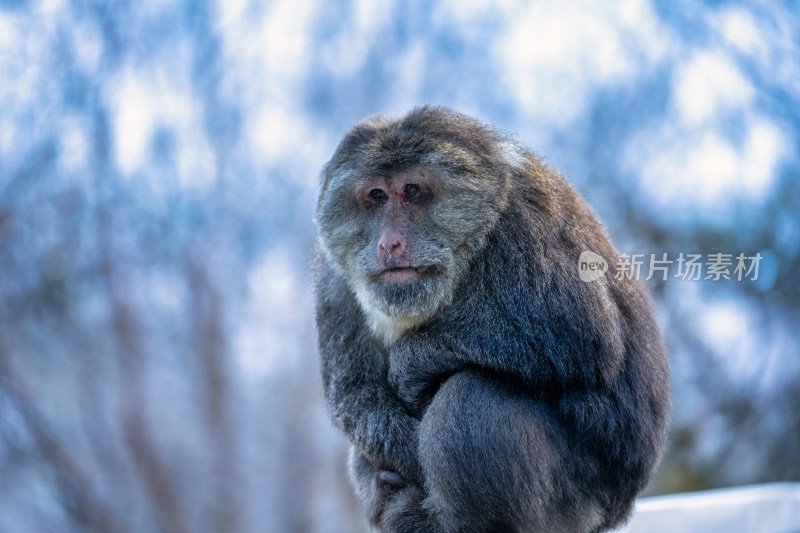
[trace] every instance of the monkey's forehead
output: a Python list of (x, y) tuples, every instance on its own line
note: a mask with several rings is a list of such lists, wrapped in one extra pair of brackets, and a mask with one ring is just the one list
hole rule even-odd
[(414, 166), (379, 169), (372, 172), (361, 172), (353, 174), (349, 180), (353, 184), (358, 185), (367, 184), (379, 181), (390, 184), (412, 180), (418, 183), (425, 184), (433, 183), (439, 179), (437, 172), (429, 167), (419, 165)]
[(402, 174), (426, 174), (430, 176), (457, 174), (470, 174), (477, 173), (488, 164), (484, 157), (465, 149), (452, 141), (427, 139), (423, 142), (415, 143), (409, 146), (400, 146), (384, 143), (377, 140), (363, 145), (349, 153), (337, 153), (332, 160), (330, 169), (334, 175), (338, 174), (345, 178), (355, 180), (379, 176), (387, 179)]
[(415, 121), (408, 123), (404, 121), (355, 126), (343, 139), (326, 167), (331, 174), (346, 174), (350, 176), (381, 175), (425, 169), (441, 174), (475, 174), (491, 175), (504, 170), (500, 167), (522, 168), (529, 158), (529, 152), (507, 135), (473, 120), (459, 120)]

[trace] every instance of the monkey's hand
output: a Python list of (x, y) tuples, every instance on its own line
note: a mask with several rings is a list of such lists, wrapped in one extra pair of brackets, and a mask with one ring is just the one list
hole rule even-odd
[(387, 433), (383, 436), (381, 469), (397, 472), (397, 478), (388, 475), (385, 480), (388, 485), (393, 485), (389, 482), (396, 482), (398, 478), (416, 484), (423, 485), (424, 478), (417, 453), (419, 419), (407, 415), (402, 417), (396, 417), (390, 423)]
[(351, 477), (360, 500), (371, 524), (378, 525), (385, 510), (396, 498), (399, 492), (412, 486), (400, 473), (390, 470), (385, 470), (375, 461), (367, 458), (357, 447), (351, 448), (349, 465)]

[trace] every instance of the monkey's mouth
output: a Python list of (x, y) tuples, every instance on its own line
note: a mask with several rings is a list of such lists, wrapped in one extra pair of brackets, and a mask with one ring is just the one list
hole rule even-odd
[(422, 276), (435, 270), (434, 267), (426, 266), (398, 266), (396, 267), (386, 268), (378, 274), (379, 279), (386, 282), (393, 283), (401, 283), (418, 280)]

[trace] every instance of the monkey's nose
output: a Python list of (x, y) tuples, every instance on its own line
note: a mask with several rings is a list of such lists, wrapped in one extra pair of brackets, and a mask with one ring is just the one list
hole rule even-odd
[(388, 248), (383, 244), (381, 244), (382, 249), (389, 252), (391, 255), (391, 253), (395, 253), (397, 251), (401, 251), (402, 247), (402, 241), (398, 240), (397, 240), (391, 244)]
[(379, 253), (391, 255), (400, 254), (404, 251), (405, 244), (402, 239), (395, 235), (388, 235), (378, 241), (378, 249)]

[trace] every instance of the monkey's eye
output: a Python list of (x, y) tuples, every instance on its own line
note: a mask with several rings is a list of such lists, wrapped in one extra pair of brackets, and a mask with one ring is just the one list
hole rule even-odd
[(409, 200), (413, 199), (419, 191), (419, 186), (415, 184), (406, 184), (403, 191), (404, 196)]
[(379, 188), (375, 188), (370, 190), (369, 194), (370, 198), (376, 201), (381, 202), (385, 201), (387, 198), (386, 192)]

